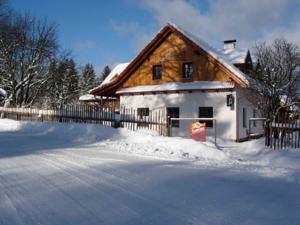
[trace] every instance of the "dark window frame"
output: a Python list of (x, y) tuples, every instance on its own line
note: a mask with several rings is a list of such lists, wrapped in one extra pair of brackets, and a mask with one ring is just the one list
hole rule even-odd
[[(162, 78), (163, 69), (162, 64), (155, 64), (157, 65), (153, 65), (152, 68), (152, 80), (161, 80)], [(160, 68), (160, 70), (156, 70), (158, 69), (156, 68)], [(157, 72), (159, 71), (159, 73)]]
[[(180, 108), (178, 107), (167, 107), (167, 117), (170, 118), (179, 118), (180, 116)], [(171, 122), (171, 126), (174, 127), (179, 128), (180, 126), (180, 121), (178, 120), (172, 120)], [(178, 110), (178, 112), (173, 112), (176, 110)]]
[(137, 115), (141, 118), (146, 117), (144, 116), (149, 116), (149, 108), (144, 107), (142, 108), (137, 108)]
[[(198, 114), (199, 118), (213, 118), (214, 112), (214, 108), (210, 106), (202, 106), (198, 108)], [(200, 123), (205, 123), (207, 128), (213, 128), (214, 124), (213, 125), (213, 120), (199, 120)]]
[[(193, 78), (194, 70), (194, 66), (193, 62), (183, 62), (182, 65), (182, 78), (188, 80), (192, 79)], [(190, 67), (186, 69), (186, 66), (188, 66)]]

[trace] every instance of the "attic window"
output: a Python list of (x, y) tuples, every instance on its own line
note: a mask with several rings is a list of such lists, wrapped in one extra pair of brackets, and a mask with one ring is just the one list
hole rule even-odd
[(160, 80), (162, 76), (162, 65), (154, 65), (152, 69), (152, 72), (153, 80)]
[(191, 62), (187, 62), (189, 63), (183, 63), (182, 70), (182, 75), (183, 79), (191, 79), (193, 74), (193, 63)]

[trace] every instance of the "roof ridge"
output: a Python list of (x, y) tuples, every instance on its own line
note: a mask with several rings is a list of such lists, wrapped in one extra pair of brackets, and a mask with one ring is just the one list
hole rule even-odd
[(246, 74), (245, 74), (241, 71), (233, 64), (230, 61), (227, 57), (222, 54), (219, 54), (217, 49), (216, 49), (209, 44), (205, 41), (200, 38), (195, 34), (191, 33), (192, 32), (187, 31), (176, 24), (174, 23), (168, 22), (167, 25), (172, 27), (184, 35), (193, 42), (205, 51), (207, 52), (213, 57), (219, 61), (223, 64), (232, 72), (244, 82), (248, 85), (249, 83), (248, 79)]

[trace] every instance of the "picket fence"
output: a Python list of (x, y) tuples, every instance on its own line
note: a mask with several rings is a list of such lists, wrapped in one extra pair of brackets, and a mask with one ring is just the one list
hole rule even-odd
[(3, 118), (8, 118), (18, 120), (27, 120), (44, 122), (48, 121), (52, 121), (68, 123), (70, 122), (81, 123), (91, 123), (100, 124), (116, 128), (121, 127), (132, 130), (143, 129), (148, 129), (153, 130), (164, 136), (168, 136), (169, 125), (165, 109), (160, 109), (150, 110), (147, 116), (143, 115), (140, 115), (136, 109), (128, 108), (122, 108), (118, 111), (113, 108), (105, 108), (101, 109), (97, 106), (81, 105), (68, 105), (62, 107), (59, 109), (50, 109), (20, 108), (10, 108), (0, 107), (0, 116)]
[(266, 124), (265, 136), (266, 140), (266, 146), (268, 146), (274, 149), (300, 148), (300, 124), (299, 113), (293, 112), (285, 112), (277, 115), (276, 118), (272, 121), (267, 121)]

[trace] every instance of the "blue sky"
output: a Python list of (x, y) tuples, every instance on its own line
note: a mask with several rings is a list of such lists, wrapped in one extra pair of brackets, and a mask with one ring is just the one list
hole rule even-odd
[(251, 47), (258, 41), (270, 41), (277, 37), (284, 37), (300, 45), (300, 1), (292, 0), (204, 0), (120, 0), (103, 1), (99, 0), (25, 0), (10, 0), (11, 8), (21, 12), (27, 11), (40, 18), (47, 18), (58, 25), (58, 35), (60, 46), (64, 49), (71, 50), (73, 56), (79, 64), (92, 63), (98, 72), (106, 65), (113, 65), (117, 63), (130, 61), (138, 52), (166, 22), (172, 21), (198, 35), (211, 44), (217, 47), (221, 46), (222, 40), (230, 38), (236, 38), (241, 46)]

